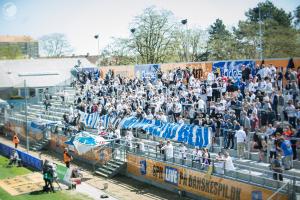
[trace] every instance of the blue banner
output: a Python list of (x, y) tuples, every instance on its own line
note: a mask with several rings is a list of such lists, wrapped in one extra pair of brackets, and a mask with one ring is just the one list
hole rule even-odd
[(100, 116), (98, 112), (89, 114), (87, 113), (81, 112), (79, 111), (81, 116), (84, 116), (81, 119), (82, 122), (88, 127), (93, 128), (97, 128), (98, 126), (98, 124), (100, 120)]
[(135, 69), (134, 67), (135, 72), (135, 76), (144, 80), (147, 79), (152, 80), (150, 81), (155, 81), (157, 78), (157, 72), (160, 68), (160, 64), (146, 64), (144, 65), (135, 65)]
[(81, 120), (87, 127), (95, 129), (100, 125), (106, 129), (111, 125), (116, 128), (121, 120), (121, 118), (115, 116), (115, 115), (112, 114), (108, 115), (110, 114), (99, 116), (101, 115), (97, 112), (89, 114), (87, 113), (80, 112), (81, 116), (83, 116), (81, 119)]
[(158, 120), (150, 120), (141, 118), (141, 119), (134, 117), (127, 117), (120, 122), (119, 128), (126, 129), (130, 129), (134, 128), (141, 129), (147, 132), (152, 135), (179, 142), (183, 142), (188, 144), (192, 146), (206, 147), (210, 144), (211, 130), (209, 127), (202, 127), (195, 125), (183, 124), (169, 123), (165, 123)]
[[(36, 170), (40, 170), (41, 172), (43, 164), (42, 160), (39, 159), (19, 150), (17, 150), (19, 157), (20, 158), (23, 165), (30, 167)], [(8, 157), (12, 154), (13, 150), (16, 150), (13, 148), (8, 146), (1, 143), (0, 144), (0, 153), (5, 156)]]
[(255, 61), (251, 60), (235, 60), (233, 61), (222, 61), (214, 62), (212, 67), (212, 71), (214, 72), (218, 72), (220, 76), (223, 76), (230, 77), (238, 81), (241, 79), (242, 75), (242, 66), (244, 65), (249, 68), (250, 68), (252, 76), (253, 75), (255, 75), (255, 70), (254, 72), (255, 66)]

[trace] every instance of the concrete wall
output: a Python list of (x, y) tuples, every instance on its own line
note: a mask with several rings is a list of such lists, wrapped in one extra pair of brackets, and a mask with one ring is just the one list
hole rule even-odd
[[(188, 67), (194, 69), (202, 69), (203, 71), (203, 77), (201, 78), (206, 78), (208, 73), (212, 70), (212, 65), (214, 61), (207, 61), (205, 62), (199, 62), (179, 63), (167, 63), (161, 64), (161, 69), (164, 73), (165, 72), (179, 67), (184, 68)], [(133, 78), (135, 74), (134, 73), (134, 65), (125, 65), (121, 66), (104, 66), (100, 67), (101, 70), (105, 75), (110, 69), (114, 71), (116, 75), (118, 74), (131, 78)], [(281, 66), (285, 69), (288, 63), (289, 59), (290, 58), (281, 58), (279, 59), (264, 59), (264, 63), (267, 64), (273, 64), (277, 67)], [(300, 64), (300, 58), (293, 58), (294, 63), (296, 69)], [(254, 59), (258, 65), (262, 62), (260, 60)]]

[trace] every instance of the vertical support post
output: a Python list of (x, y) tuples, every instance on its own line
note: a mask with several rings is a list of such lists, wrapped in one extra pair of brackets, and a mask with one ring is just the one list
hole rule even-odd
[(263, 54), (262, 39), (262, 27), (261, 12), (259, 7), (259, 35), (260, 41), (259, 39), (260, 44), (259, 42), (260, 48), (259, 46), (260, 50), (260, 59), (262, 62), (263, 58)]
[(188, 49), (189, 51), (188, 44), (188, 23), (185, 24), (186, 30), (186, 61), (189, 62), (189, 54)]
[(24, 80), (24, 85), (25, 101), (25, 125), (26, 141), (26, 149), (28, 153), (29, 151), (29, 142), (28, 127), (28, 117), (27, 102), (27, 89), (26, 80)]

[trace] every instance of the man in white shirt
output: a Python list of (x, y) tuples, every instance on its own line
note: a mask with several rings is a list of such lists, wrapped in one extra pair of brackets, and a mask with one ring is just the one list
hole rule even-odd
[(145, 151), (145, 147), (144, 143), (140, 138), (137, 143), (137, 147), (138, 153), (143, 154)]
[(235, 170), (235, 167), (234, 167), (232, 159), (228, 152), (225, 152), (224, 154), (225, 166), (225, 170), (228, 171)]
[(202, 98), (199, 98), (198, 103), (198, 110), (201, 112), (206, 112), (206, 104)]
[(196, 165), (195, 167), (194, 164), (192, 167), (200, 168), (198, 167), (200, 166), (203, 152), (198, 148), (200, 147), (196, 147), (195, 150), (194, 149), (192, 153), (193, 157), (193, 165), (194, 163), (195, 161)]
[(243, 130), (243, 126), (240, 126), (240, 128), (237, 132), (236, 130), (235, 136), (237, 140), (237, 153), (239, 158), (244, 157), (245, 142), (246, 142), (247, 137), (245, 131)]
[(186, 164), (185, 163), (187, 153), (187, 149), (183, 143), (181, 143), (179, 147), (179, 157), (181, 160), (182, 165)]
[(165, 150), (165, 161), (171, 161), (172, 163), (173, 159), (172, 161), (173, 157), (173, 146), (170, 141), (171, 140), (168, 140), (166, 145), (161, 148), (161, 150)]
[(160, 112), (161, 116), (160, 114), (160, 120), (163, 122), (167, 123), (168, 121), (167, 117), (164, 112)]

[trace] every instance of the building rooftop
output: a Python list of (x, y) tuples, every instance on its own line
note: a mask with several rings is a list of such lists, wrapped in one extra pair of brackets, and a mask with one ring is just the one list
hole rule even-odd
[(11, 60), (0, 60), (0, 88), (5, 88), (14, 87), (16, 88), (23, 87), (25, 79), (28, 87), (46, 87), (58, 85), (71, 78), (71, 70), (74, 66), (78, 64), (79, 59), (81, 63), (81, 67), (86, 68), (96, 68), (96, 66), (88, 61), (86, 58), (49, 58), (47, 59), (33, 59)]
[(32, 38), (33, 37), (22, 35), (24, 36), (20, 36), (4, 35), (0, 35), (0, 43), (9, 42), (15, 43), (16, 42), (34, 42), (37, 41)]

